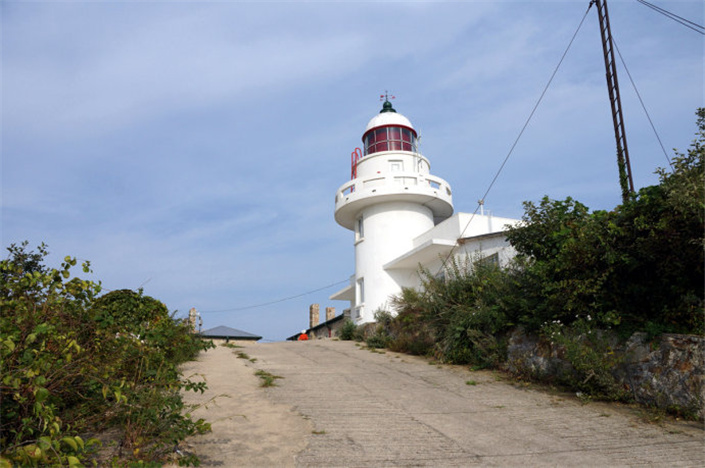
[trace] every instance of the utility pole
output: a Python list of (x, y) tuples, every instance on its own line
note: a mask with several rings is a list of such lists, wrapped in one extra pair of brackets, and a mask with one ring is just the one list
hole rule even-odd
[(634, 187), (627, 144), (623, 117), (612, 37), (606, 0), (592, 0), (592, 3), (596, 4), (598, 13), (603, 49), (605, 63), (607, 84), (612, 112), (617, 150), (617, 157), (619, 176), (623, 202), (627, 202), (630, 194), (634, 192)]

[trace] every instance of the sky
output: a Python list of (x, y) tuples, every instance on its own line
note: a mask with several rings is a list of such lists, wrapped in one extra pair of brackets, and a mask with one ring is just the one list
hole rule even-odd
[[(145, 294), (159, 299), (180, 318), (193, 306), (203, 315), (203, 329), (224, 325), (261, 335), (266, 340), (282, 340), (308, 326), (308, 305), (335, 306), (339, 314), (348, 303), (328, 299), (354, 272), (353, 233), (336, 224), (333, 215), (335, 191), (350, 178), (350, 153), (358, 146), (367, 122), (381, 109), (380, 95), (388, 91), (396, 110), (409, 118), (421, 136), (421, 152), (431, 161), (431, 172), (451, 183), (456, 211), (473, 212), (523, 127), (587, 9), (589, 1), (344, 2), (74, 1), (41, 2), (4, 0), (1, 5), (2, 246), (23, 242), (49, 245), (48, 266), (58, 266), (66, 254), (90, 262), (94, 273), (80, 277), (101, 281), (104, 291), (143, 288)], [(597, 16), (592, 7), (552, 83), (488, 195), (484, 207), (497, 216), (521, 218), (522, 202), (573, 197), (593, 209), (612, 209), (621, 202), (614, 137)], [(688, 148), (695, 136), (695, 109), (703, 106), (704, 37), (633, 0), (610, 0), (608, 4), (614, 38), (669, 157)], [(659, 182), (654, 170), (668, 163), (621, 62), (618, 71), (629, 151), (636, 189)], [(653, 2), (700, 25), (705, 22), (702, 0)]]

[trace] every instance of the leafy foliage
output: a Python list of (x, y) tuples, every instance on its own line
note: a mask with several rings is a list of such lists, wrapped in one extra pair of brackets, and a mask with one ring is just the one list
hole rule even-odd
[(705, 178), (703, 169), (705, 128), (705, 112), (701, 108), (698, 119), (700, 140), (696, 140), (686, 155), (677, 154), (673, 161), (673, 173), (659, 170), (660, 185), (644, 187), (628, 201), (610, 212), (598, 211), (590, 214), (585, 206), (569, 198), (565, 201), (555, 201), (545, 198), (537, 205), (530, 202), (525, 203), (524, 224), (509, 230), (508, 238), (524, 262), (524, 273), (521, 279), (526, 301), (520, 313), (524, 322), (529, 328), (538, 329), (545, 323), (556, 320), (569, 324), (576, 319), (591, 314), (599, 327), (616, 327), (625, 336), (636, 330), (659, 330), (663, 332), (703, 333), (703, 268), (704, 196)]
[(393, 350), (433, 355), (443, 361), (482, 367), (497, 365), (505, 359), (505, 335), (512, 327), (519, 326), (542, 335), (562, 349), (572, 369), (563, 382), (591, 395), (613, 399), (627, 398), (610, 374), (616, 363), (611, 352), (614, 344), (605, 339), (602, 330), (614, 330), (624, 339), (636, 331), (645, 331), (652, 336), (662, 333), (705, 333), (704, 299), (705, 195), (705, 109), (698, 109), (698, 136), (686, 154), (676, 153), (672, 162), (673, 172), (659, 169), (660, 184), (642, 189), (612, 211), (590, 211), (586, 206), (571, 198), (561, 201), (544, 198), (538, 203), (526, 202), (523, 223), (508, 230), (507, 238), (519, 254), (508, 268), (501, 270), (479, 262), (452, 263), (442, 279), (421, 271), (423, 285), (420, 291), (406, 289), (392, 302), (398, 315), (385, 326), (390, 337), (388, 346)]
[(356, 328), (357, 328), (353, 321), (349, 319), (346, 319), (341, 327), (339, 335), (340, 339), (343, 340), (349, 341), (354, 339)]
[(554, 349), (560, 349), (564, 359), (569, 365), (564, 371), (557, 374), (557, 381), (583, 394), (585, 399), (596, 398), (617, 401), (631, 401), (632, 395), (617, 380), (612, 372), (624, 359), (624, 355), (615, 352), (617, 344), (611, 335), (599, 330), (593, 329), (590, 315), (584, 319), (578, 319), (569, 328), (557, 320), (543, 327), (542, 332)]
[[(48, 252), (44, 244), (35, 252), (26, 252), (27, 242), (9, 247), (10, 256), (1, 263), (0, 305), (3, 311), (0, 321), (0, 355), (2, 362), (0, 442), (2, 447), (1, 460), (24, 466), (66, 465), (77, 466), (95, 458), (99, 443), (96, 439), (83, 440), (81, 435), (110, 427), (122, 427), (121, 453), (116, 463), (144, 460), (158, 460), (173, 452), (175, 445), (187, 435), (209, 430), (206, 421), (192, 421), (181, 399), (180, 390), (205, 391), (205, 384), (182, 379), (176, 366), (210, 346), (190, 334), (186, 323), (171, 318), (164, 304), (139, 292), (125, 290), (112, 292), (99, 298), (101, 284), (71, 276), (71, 270), (77, 263), (76, 259), (67, 256), (59, 269), (48, 268), (42, 263)], [(84, 262), (83, 273), (90, 273), (90, 265)]]
[(391, 338), (388, 332), (388, 327), (392, 320), (393, 319), (391, 313), (383, 309), (378, 309), (374, 314), (376, 325), (370, 334), (365, 337), (365, 342), (368, 347), (373, 349), (380, 348), (385, 348), (389, 345)]
[(399, 314), (389, 326), (391, 339), (389, 347), (393, 350), (430, 355), (446, 362), (458, 364), (470, 364), (476, 367), (485, 367), (494, 365), (501, 361), (505, 345), (501, 333), (511, 324), (510, 317), (505, 313), (507, 292), (512, 288), (513, 276), (494, 265), (475, 260), (472, 264), (461, 264), (454, 260), (443, 278), (435, 277), (427, 271), (422, 271), (423, 287), (422, 292), (406, 288), (393, 304)]

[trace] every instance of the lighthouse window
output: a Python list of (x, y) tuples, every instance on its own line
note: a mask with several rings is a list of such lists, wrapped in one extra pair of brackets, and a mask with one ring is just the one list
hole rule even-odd
[(401, 150), (401, 128), (395, 127), (388, 128), (389, 150)]
[(376, 129), (375, 134), (376, 143), (374, 151), (375, 152), (387, 151), (389, 149), (388, 146), (387, 128)]
[(364, 237), (364, 225), (363, 218), (361, 217), (357, 219), (356, 240), (359, 240), (358, 241), (363, 239)]
[(391, 126), (379, 128), (369, 132), (365, 137), (364, 146), (365, 144), (365, 155), (385, 151), (414, 151), (415, 137), (413, 132), (408, 129), (400, 127)]
[(364, 278), (361, 278), (357, 280), (357, 304), (363, 304), (365, 301), (364, 286)]

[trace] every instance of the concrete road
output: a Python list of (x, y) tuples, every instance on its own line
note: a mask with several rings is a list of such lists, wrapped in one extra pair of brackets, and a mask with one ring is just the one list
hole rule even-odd
[(472, 372), (460, 366), (438, 366), (420, 358), (390, 352), (376, 353), (349, 342), (323, 340), (249, 345), (242, 350), (257, 361), (234, 359), (251, 370), (261, 369), (284, 378), (277, 380), (278, 386), (260, 390), (272, 405), (296, 412), (308, 423), (307, 447), (292, 456), (292, 464), (305, 467), (456, 466), (705, 466), (704, 432), (699, 424), (672, 422), (660, 425), (648, 423), (629, 410), (613, 405), (597, 403), (582, 404), (576, 398), (514, 385), (491, 372)]

